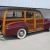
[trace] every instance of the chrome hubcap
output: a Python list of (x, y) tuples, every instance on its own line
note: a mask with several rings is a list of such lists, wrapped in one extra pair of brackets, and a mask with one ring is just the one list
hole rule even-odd
[(17, 35), (18, 38), (23, 39), (26, 35), (26, 30), (21, 28), (21, 29), (18, 30)]
[(24, 34), (24, 31), (20, 31), (19, 35), (21, 38)]

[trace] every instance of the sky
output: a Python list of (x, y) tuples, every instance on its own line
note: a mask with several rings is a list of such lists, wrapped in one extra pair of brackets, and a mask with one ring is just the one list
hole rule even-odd
[(0, 0), (0, 6), (12, 6), (21, 7), (25, 7), (38, 8), (46, 8), (50, 9), (50, 0)]

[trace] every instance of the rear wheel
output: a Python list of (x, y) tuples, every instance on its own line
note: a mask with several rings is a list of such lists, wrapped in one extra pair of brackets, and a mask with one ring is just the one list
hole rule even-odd
[(25, 38), (27, 33), (26, 30), (27, 29), (21, 28), (20, 28), (17, 33), (17, 37), (20, 39), (21, 39)]

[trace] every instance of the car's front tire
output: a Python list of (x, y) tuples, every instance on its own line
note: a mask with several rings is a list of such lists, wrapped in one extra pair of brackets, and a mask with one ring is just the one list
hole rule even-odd
[(20, 40), (21, 39), (25, 38), (27, 33), (26, 30), (27, 29), (21, 28), (17, 31), (17, 36)]

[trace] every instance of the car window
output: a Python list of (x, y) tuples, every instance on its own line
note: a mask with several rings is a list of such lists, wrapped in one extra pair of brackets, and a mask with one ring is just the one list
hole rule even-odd
[(34, 12), (36, 18), (41, 18), (42, 16), (40, 12)]
[(13, 11), (8, 11), (7, 16), (8, 17), (13, 17)]
[(20, 18), (23, 17), (24, 13), (21, 11), (15, 11), (15, 16), (16, 18)]
[(29, 11), (27, 12), (26, 13), (26, 18), (31, 18), (33, 16), (33, 12)]
[(3, 17), (4, 13), (4, 11), (0, 11), (0, 18)]

